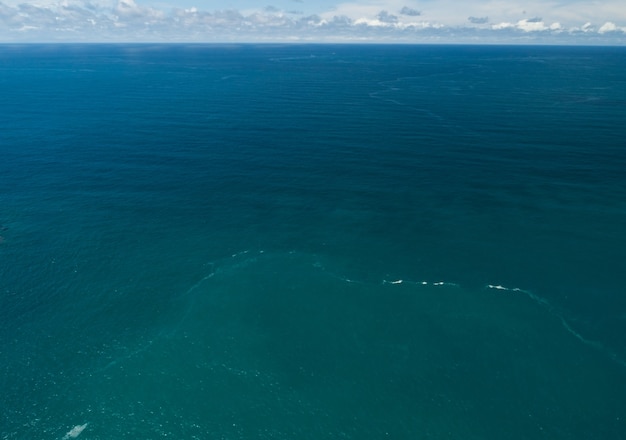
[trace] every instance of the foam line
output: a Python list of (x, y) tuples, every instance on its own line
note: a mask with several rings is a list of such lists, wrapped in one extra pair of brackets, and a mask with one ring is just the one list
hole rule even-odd
[(609, 349), (599, 342), (591, 340), (585, 338), (572, 328), (564, 318), (560, 317), (563, 325), (567, 331), (584, 344), (592, 347), (602, 352), (610, 358), (610, 359), (624, 367), (626, 367), (626, 361), (622, 359), (615, 353)]
[[(206, 281), (218, 274), (220, 270), (215, 262), (210, 262), (205, 265), (210, 266), (210, 272), (192, 285), (179, 297), (183, 298), (190, 297), (189, 303), (183, 315), (172, 330), (167, 333), (164, 329), (154, 337), (137, 349), (130, 352), (122, 356), (115, 358), (103, 367), (97, 370), (98, 373), (103, 372), (123, 361), (130, 359), (150, 349), (155, 342), (161, 338), (167, 337), (171, 337), (176, 334), (183, 323), (187, 320), (195, 305), (196, 298), (192, 293), (201, 286)], [(252, 261), (256, 261), (258, 255), (264, 254), (263, 250), (254, 253), (249, 250), (244, 250), (230, 255), (231, 260), (243, 256), (250, 256), (242, 262), (236, 263), (234, 267), (238, 267)]]
[(490, 284), (485, 287), (492, 289), (511, 292), (522, 293), (544, 308), (550, 313), (559, 319), (566, 330), (569, 333), (582, 343), (595, 349), (607, 356), (613, 361), (626, 368), (626, 360), (622, 359), (614, 352), (601, 343), (597, 341), (590, 340), (584, 337), (569, 324), (563, 315), (563, 313), (555, 307), (546, 299), (535, 294), (530, 291), (518, 288), (510, 288), (500, 285), (492, 285)]
[[(582, 343), (591, 347), (601, 352), (622, 366), (626, 367), (626, 361), (622, 359), (615, 353), (600, 343), (595, 341), (590, 340), (584, 337), (567, 322), (561, 310), (554, 306), (546, 299), (528, 290), (515, 287), (509, 287), (499, 284), (487, 284), (486, 288), (504, 292), (521, 293), (525, 295), (560, 320), (564, 328), (569, 333)], [(394, 286), (406, 284), (412, 285), (440, 287), (447, 286), (459, 287), (459, 284), (443, 281), (412, 281), (401, 278), (389, 280), (383, 278), (382, 283), (369, 282), (346, 277), (329, 270), (319, 262), (315, 262), (312, 266), (327, 273), (331, 276), (344, 282), (352, 284), (373, 285), (392, 285)], [(244, 262), (255, 261), (256, 257), (264, 253), (263, 251), (253, 252), (246, 250), (230, 255), (234, 258), (244, 255), (252, 254)], [(205, 281), (213, 276), (219, 271), (213, 270), (212, 272), (193, 285), (185, 294), (189, 294)], [(142, 351), (148, 348), (152, 341), (147, 346), (138, 351)], [(188, 312), (181, 321), (182, 322), (187, 318)], [(290, 251), (289, 254), (294, 254), (296, 251)]]
[[(110, 362), (102, 368), (97, 371), (99, 372), (103, 372), (122, 361), (128, 360), (135, 356), (148, 350), (153, 344), (155, 340), (151, 340), (139, 348), (123, 356), (118, 357)], [(157, 335), (157, 338), (162, 337), (163, 331)]]

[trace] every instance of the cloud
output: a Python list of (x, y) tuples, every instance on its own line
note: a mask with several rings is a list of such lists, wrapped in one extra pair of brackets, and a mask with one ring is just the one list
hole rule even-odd
[(394, 15), (390, 14), (385, 10), (383, 10), (379, 12), (379, 13), (376, 17), (380, 22), (387, 23), (397, 23), (398, 21), (398, 17)]
[(615, 33), (620, 32), (626, 33), (626, 27), (620, 27), (615, 24), (616, 23), (610, 22), (605, 22), (598, 30), (598, 34), (603, 34), (615, 32)]
[(525, 32), (531, 32), (544, 31), (548, 29), (544, 22), (539, 19), (534, 18), (532, 19), (526, 19), (518, 21), (516, 25), (517, 28)]
[(504, 22), (493, 25), (492, 28), (494, 30), (499, 30), (510, 29), (515, 28), (515, 24), (507, 22)]
[[(594, 29), (593, 25), (589, 22), (586, 23), (579, 29), (583, 32), (593, 32)], [(576, 27), (575, 30), (578, 30)]]
[(125, 26), (131, 22), (137, 20), (145, 24), (150, 24), (148, 23), (156, 24), (161, 22), (165, 19), (166, 15), (164, 12), (153, 8), (140, 6), (136, 4), (134, 0), (119, 0), (114, 10), (114, 18), (118, 26)]
[[(208, 41), (375, 41), (432, 42), (533, 42), (609, 42), (613, 44), (626, 44), (624, 37), (626, 29), (617, 16), (610, 20), (580, 20), (568, 19), (570, 23), (558, 19), (559, 15), (540, 10), (536, 2), (506, 13), (512, 18), (504, 18), (495, 5), (502, 5), (495, 0), (489, 0), (490, 10), (484, 1), (479, 8), (470, 3), (459, 5), (454, 17), (450, 8), (442, 8), (452, 0), (421, 2), (428, 9), (423, 13), (403, 4), (402, 0), (372, 0), (368, 3), (341, 3), (333, 9), (314, 14), (295, 11), (287, 12), (273, 6), (242, 11), (235, 9), (209, 10), (193, 7), (184, 8), (176, 7), (170, 8), (150, 6), (140, 0), (41, 0), (30, 3), (0, 1), (0, 41)], [(531, 18), (523, 18), (524, 7), (532, 12)], [(486, 15), (487, 10), (499, 13), (494, 17)]]
[(398, 12), (403, 15), (410, 16), (420, 16), (421, 14), (421, 12), (412, 8), (405, 6)]
[(532, 19), (523, 19), (515, 23), (505, 22), (499, 23), (492, 26), (492, 30), (518, 30), (526, 33), (537, 32), (560, 32), (564, 30), (563, 26), (559, 22), (555, 22), (548, 25), (540, 19), (534, 18)]
[(474, 24), (485, 24), (489, 22), (489, 18), (487, 17), (476, 17), (470, 16), (469, 18), (468, 16), (468, 21)]

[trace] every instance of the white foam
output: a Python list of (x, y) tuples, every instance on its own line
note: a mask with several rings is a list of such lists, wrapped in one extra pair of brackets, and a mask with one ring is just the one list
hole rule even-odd
[(500, 285), (495, 285), (489, 284), (486, 288), (511, 292), (522, 293), (529, 297), (529, 298), (545, 307), (552, 313), (556, 315), (560, 316), (560, 314), (546, 299), (535, 294), (530, 291), (519, 288), (510, 288)]
[[(245, 251), (238, 252), (231, 255), (231, 258), (235, 258), (239, 256), (248, 254), (250, 252), (249, 250), (245, 250)], [(263, 251), (259, 252), (262, 253), (262, 252)]]
[(457, 286), (457, 284), (443, 281), (434, 282), (424, 281), (417, 282), (403, 279), (399, 279), (394, 281), (383, 280), (383, 284), (393, 284), (395, 285), (400, 284), (404, 284), (404, 283), (413, 285), (432, 286)]
[(67, 432), (63, 438), (63, 440), (67, 440), (77, 438), (85, 429), (88, 425), (88, 423), (86, 423), (82, 425), (77, 425), (73, 427), (70, 431)]
[(355, 280), (348, 278), (338, 278), (348, 283), (359, 284), (366, 284), (357, 280)]

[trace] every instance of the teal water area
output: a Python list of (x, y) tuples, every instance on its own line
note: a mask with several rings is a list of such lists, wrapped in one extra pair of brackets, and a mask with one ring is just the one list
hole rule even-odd
[(626, 431), (626, 304), (622, 266), (626, 258), (626, 153), (623, 146), (626, 115), (626, 52), (619, 48), (372, 46), (33, 45), (0, 47), (0, 201), (0, 439), (216, 438), (621, 439)]
[(342, 277), (330, 260), (298, 253), (245, 252), (214, 265), (204, 278), (156, 310), (154, 304), (127, 306), (125, 317), (118, 310), (102, 311), (77, 328), (63, 328), (42, 336), (36, 347), (48, 353), (22, 355), (36, 374), (25, 376), (23, 370), (8, 376), (9, 401), (15, 405), (10, 422), (30, 420), (15, 429), (40, 438), (57, 438), (86, 423), (84, 438), (132, 437), (239, 438), (349, 438), (354, 437), (487, 438), (511, 435), (517, 438), (617, 436), (624, 428), (620, 412), (624, 404), (624, 368), (572, 331), (546, 305), (522, 292), (493, 287), (471, 290), (440, 281), (384, 280), (378, 283)]

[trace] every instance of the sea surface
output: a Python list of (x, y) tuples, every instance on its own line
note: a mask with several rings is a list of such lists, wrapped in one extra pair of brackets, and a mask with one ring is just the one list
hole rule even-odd
[(0, 440), (191, 439), (626, 439), (626, 48), (602, 47), (325, 45), (0, 45)]

